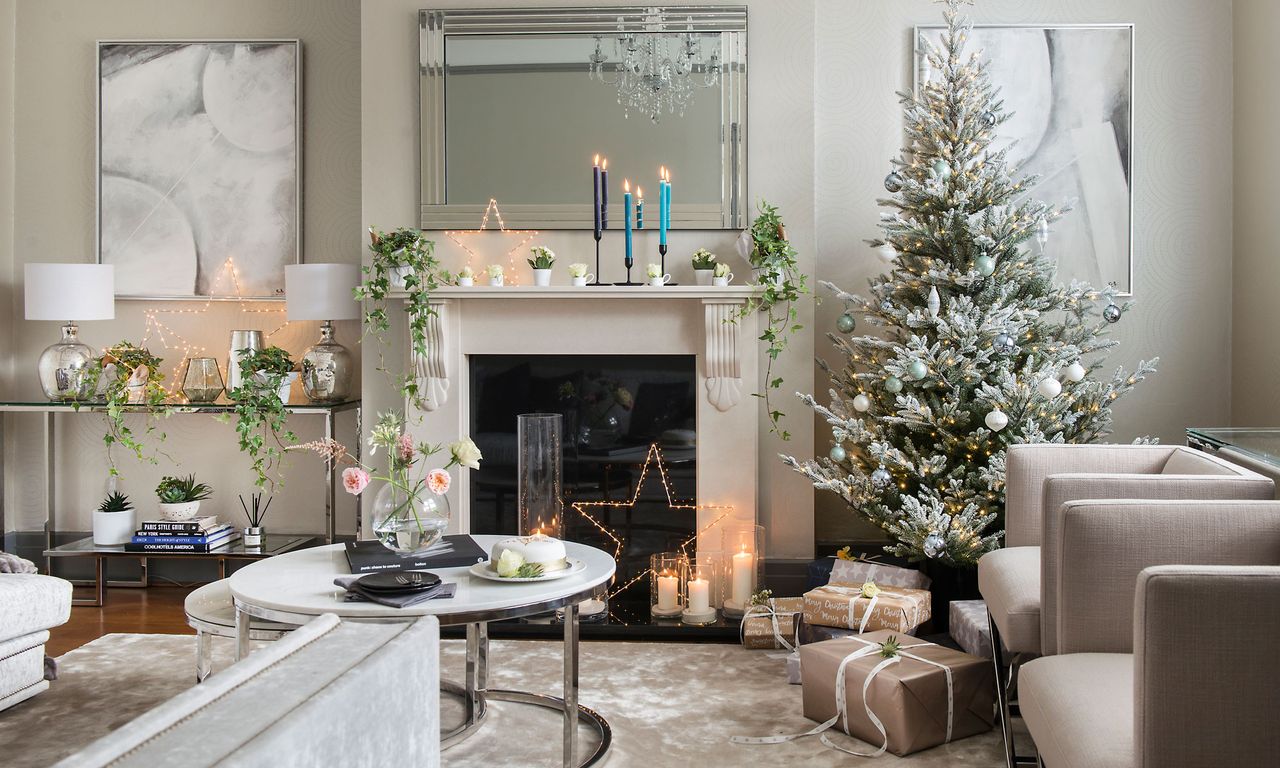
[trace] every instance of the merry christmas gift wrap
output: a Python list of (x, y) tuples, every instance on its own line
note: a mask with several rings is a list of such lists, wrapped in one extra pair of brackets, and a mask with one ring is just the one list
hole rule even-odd
[(801, 596), (788, 598), (770, 598), (763, 602), (749, 606), (744, 613), (741, 625), (742, 646), (749, 649), (778, 649), (795, 650), (800, 616), (803, 612), (804, 600)]
[[(877, 755), (887, 751), (900, 756), (991, 730), (994, 720), (994, 678), (989, 660), (884, 630), (800, 647), (804, 715), (829, 727), (835, 727), (873, 746), (877, 751), (854, 754)], [(892, 637), (899, 646), (892, 652), (882, 645)]]
[(881, 588), (870, 582), (861, 585), (833, 583), (805, 593), (803, 607), (804, 622), (814, 625), (848, 628), (864, 632), (883, 629), (904, 633), (912, 631), (931, 617), (931, 596), (929, 590), (900, 588)]

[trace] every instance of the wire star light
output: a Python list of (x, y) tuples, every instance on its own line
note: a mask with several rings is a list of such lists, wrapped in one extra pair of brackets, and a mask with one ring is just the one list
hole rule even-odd
[[(506, 228), (495, 198), (490, 198), (478, 229), (445, 231), (445, 235), (468, 254), (467, 266), (475, 267), (472, 260), (481, 258), (480, 254), (463, 242), (462, 237), (494, 232), (520, 237), (520, 241), (506, 253), (510, 269), (505, 276), (505, 283), (518, 286), (518, 271), (514, 255), (541, 233), (536, 230), (510, 230)], [(487, 229), (491, 213), (497, 221), (498, 230)]]
[[(181, 356), (168, 378), (171, 387), (162, 387), (170, 395), (178, 394), (181, 389), (179, 374), (186, 362), (192, 357), (206, 356), (207, 348), (191, 341), (160, 319), (158, 315), (204, 315), (216, 300), (235, 299), (241, 314), (283, 314), (286, 310), (282, 307), (255, 308), (244, 297), (239, 280), (239, 273), (233, 259), (228, 257), (213, 279), (210, 294), (201, 306), (194, 308), (170, 309), (149, 309), (144, 312), (145, 322), (143, 337), (138, 346), (146, 347), (149, 341), (156, 340), (163, 349), (177, 351)], [(289, 323), (286, 319), (273, 330), (263, 335), (268, 338), (281, 330)], [(220, 294), (216, 291), (229, 281), (232, 293)], [(227, 381), (228, 371), (222, 371), (223, 378)]]
[[(649, 448), (631, 499), (627, 501), (607, 501), (575, 502), (571, 504), (572, 509), (583, 517), (615, 544), (614, 559), (618, 560), (625, 549), (625, 542), (621, 536), (587, 511), (588, 508), (609, 509), (632, 507), (637, 503), (651, 467), (655, 463), (666, 496), (668, 509), (673, 510), (699, 511), (704, 510), (719, 510), (720, 514), (708, 524), (684, 541), (679, 548), (684, 557), (688, 557), (688, 547), (727, 517), (734, 508), (728, 505), (693, 504), (676, 501), (659, 445), (653, 442)], [(650, 574), (651, 569), (647, 568), (639, 574), (609, 593), (608, 597), (613, 598)]]

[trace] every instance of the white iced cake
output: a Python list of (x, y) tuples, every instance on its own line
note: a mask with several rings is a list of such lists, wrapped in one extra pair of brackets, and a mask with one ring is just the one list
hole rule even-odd
[(523, 557), (525, 563), (541, 565), (544, 572), (560, 570), (568, 567), (565, 546), (560, 540), (539, 534), (526, 537), (512, 537), (498, 541), (492, 549), (490, 562), (496, 564), (504, 551), (514, 551)]

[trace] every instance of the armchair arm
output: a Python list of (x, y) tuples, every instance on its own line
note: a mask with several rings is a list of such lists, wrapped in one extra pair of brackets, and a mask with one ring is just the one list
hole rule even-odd
[(1161, 565), (1267, 565), (1280, 563), (1280, 501), (1082, 500), (1069, 502), (1062, 509), (1061, 536), (1058, 548), (1059, 576), (1057, 587), (1057, 653), (1131, 653), (1133, 646), (1132, 619), (1138, 574), (1146, 567)]
[[(1280, 566), (1178, 566), (1155, 566), (1142, 571), (1138, 579), (1134, 620), (1135, 686), (1135, 765), (1141, 768), (1178, 768), (1209, 765), (1240, 766), (1273, 764), (1280, 749), (1280, 731), (1275, 722), (1276, 684), (1280, 674), (1280, 592)], [(1230, 617), (1248, 618), (1237, 630)]]
[(1041, 546), (1042, 490), (1044, 479), (1053, 474), (1071, 473), (1148, 474), (1159, 473), (1175, 447), (1152, 445), (1039, 444), (1020, 444), (1009, 447), (1006, 454), (1006, 481), (1005, 546)]
[(1043, 481), (1042, 507), (1043, 511), (1041, 563), (1041, 630), (1042, 644), (1045, 655), (1057, 653), (1057, 626), (1058, 542), (1063, 504), (1084, 499), (1271, 500), (1274, 494), (1272, 480), (1250, 473), (1226, 475), (1112, 474), (1089, 473), (1085, 474), (1052, 474)]

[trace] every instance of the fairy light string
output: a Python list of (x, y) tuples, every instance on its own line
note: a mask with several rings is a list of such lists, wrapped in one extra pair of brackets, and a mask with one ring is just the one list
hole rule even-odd
[[(505, 282), (512, 286), (520, 284), (517, 276), (521, 273), (517, 268), (516, 254), (541, 233), (536, 230), (525, 230), (507, 229), (495, 198), (490, 198), (483, 215), (479, 228), (470, 230), (447, 230), (444, 234), (468, 255), (467, 266), (477, 270), (476, 260), (482, 259), (481, 255), (464, 241), (465, 237), (493, 233), (516, 236), (519, 240), (507, 253), (508, 269), (505, 274)], [(494, 230), (488, 229), (491, 214), (496, 221), (498, 229)], [(484, 269), (482, 264), (479, 268)]]

